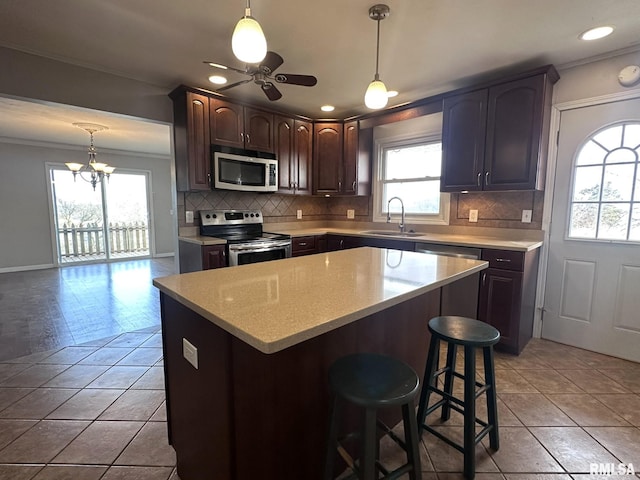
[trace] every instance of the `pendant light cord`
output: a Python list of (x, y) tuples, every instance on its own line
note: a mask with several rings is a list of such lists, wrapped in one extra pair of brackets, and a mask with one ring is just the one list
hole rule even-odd
[(377, 36), (376, 57), (376, 64), (375, 75), (374, 79), (377, 80), (379, 79), (379, 55), (380, 33), (380, 18), (378, 18), (377, 21)]

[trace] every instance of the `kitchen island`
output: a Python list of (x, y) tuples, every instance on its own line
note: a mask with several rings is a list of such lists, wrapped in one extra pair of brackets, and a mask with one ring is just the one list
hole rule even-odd
[[(329, 401), (327, 374), (328, 366), (342, 355), (362, 351), (384, 353), (405, 361), (422, 376), (428, 345), (427, 321), (439, 313), (439, 288), (486, 268), (487, 262), (402, 251), (365, 247), (355, 249), (159, 278), (153, 284), (160, 289), (169, 440), (176, 450), (178, 471), (182, 480), (217, 479), (321, 479)], [(394, 424), (396, 412), (389, 412), (388, 422)]]

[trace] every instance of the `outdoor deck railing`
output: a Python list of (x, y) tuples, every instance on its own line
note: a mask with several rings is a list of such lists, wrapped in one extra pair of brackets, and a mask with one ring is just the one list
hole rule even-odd
[[(92, 256), (105, 254), (104, 228), (96, 224), (78, 225), (73, 224), (69, 225), (64, 224), (58, 231), (61, 258), (66, 258), (83, 256)], [(108, 224), (110, 254), (133, 253), (145, 253), (149, 251), (148, 240), (148, 225), (142, 222), (134, 222), (129, 224), (123, 223)]]

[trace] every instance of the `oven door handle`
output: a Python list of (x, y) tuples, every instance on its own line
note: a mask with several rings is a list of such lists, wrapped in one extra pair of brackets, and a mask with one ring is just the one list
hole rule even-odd
[(285, 241), (283, 242), (271, 243), (267, 245), (229, 245), (229, 251), (246, 252), (260, 252), (289, 247), (291, 246), (291, 241)]

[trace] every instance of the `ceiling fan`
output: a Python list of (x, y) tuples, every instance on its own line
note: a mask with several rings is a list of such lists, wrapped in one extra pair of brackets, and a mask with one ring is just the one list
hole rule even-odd
[(316, 77), (310, 75), (290, 74), (286, 73), (274, 74), (275, 70), (284, 63), (283, 58), (278, 54), (272, 51), (268, 51), (263, 61), (258, 64), (247, 64), (244, 70), (207, 61), (203, 62), (213, 67), (233, 71), (244, 74), (249, 75), (251, 78), (227, 85), (215, 91), (220, 92), (252, 81), (260, 86), (267, 97), (272, 101), (278, 100), (282, 97), (282, 93), (275, 87), (274, 81), (278, 83), (297, 85), (310, 87), (316, 85), (317, 81)]

